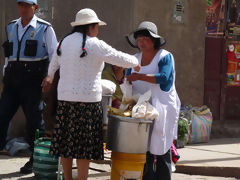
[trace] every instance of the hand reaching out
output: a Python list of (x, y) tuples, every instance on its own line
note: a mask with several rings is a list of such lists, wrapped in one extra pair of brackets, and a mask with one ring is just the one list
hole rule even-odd
[(137, 73), (133, 73), (131, 74), (127, 76), (126, 75), (127, 81), (129, 81), (130, 82), (140, 80), (140, 78), (141, 74)]
[(134, 66), (134, 70), (137, 72), (139, 72), (141, 68), (141, 65), (139, 63), (135, 68)]
[(48, 77), (45, 77), (41, 85), (42, 87), (42, 92), (49, 92), (51, 87), (52, 81), (53, 83), (53, 78), (50, 77), (50, 76), (46, 76)]

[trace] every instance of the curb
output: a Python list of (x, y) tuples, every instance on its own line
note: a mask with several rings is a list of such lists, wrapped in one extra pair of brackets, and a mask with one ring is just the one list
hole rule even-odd
[(193, 166), (189, 165), (177, 164), (176, 167), (176, 173), (181, 173), (193, 175), (199, 175), (212, 176), (227, 177), (231, 177), (240, 178), (240, 167), (221, 167), (203, 166)]

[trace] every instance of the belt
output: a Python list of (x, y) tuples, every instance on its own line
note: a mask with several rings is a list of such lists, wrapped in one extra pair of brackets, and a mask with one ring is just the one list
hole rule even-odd
[(27, 68), (35, 68), (48, 65), (49, 61), (48, 59), (43, 59), (45, 60), (37, 61), (12, 61), (8, 62), (8, 63), (7, 67), (10, 68), (15, 67), (24, 68), (22, 67)]

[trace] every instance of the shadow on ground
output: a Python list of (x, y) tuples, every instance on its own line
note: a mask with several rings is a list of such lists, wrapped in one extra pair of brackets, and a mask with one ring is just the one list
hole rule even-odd
[[(11, 172), (13, 173), (4, 174), (0, 174), (0, 179), (8, 179), (17, 178), (19, 180), (36, 180), (36, 177), (35, 179), (33, 174), (32, 173), (32, 177), (23, 177), (27, 175), (21, 174), (18, 172)], [(28, 176), (30, 176), (29, 174)]]

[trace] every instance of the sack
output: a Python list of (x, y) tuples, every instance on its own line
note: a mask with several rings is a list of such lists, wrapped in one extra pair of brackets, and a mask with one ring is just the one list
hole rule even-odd
[(50, 138), (40, 138), (36, 140), (35, 140), (34, 144), (33, 163), (33, 171), (36, 177), (40, 179), (52, 179), (56, 180), (57, 179), (58, 165), (58, 157), (49, 154), (49, 151), (51, 143)]
[(207, 142), (211, 139), (210, 138), (212, 123), (212, 114), (207, 106), (203, 105), (205, 106), (197, 107), (193, 107), (188, 111), (192, 111), (188, 114), (191, 114), (191, 118), (190, 133), (188, 143), (196, 143)]
[(102, 91), (102, 95), (111, 95), (115, 93), (116, 89), (116, 84), (109, 80), (103, 79), (101, 79)]
[(11, 156), (15, 156), (19, 154), (18, 153), (22, 152), (26, 151), (24, 152), (30, 151), (28, 150), (30, 146), (29, 145), (25, 140), (23, 137), (16, 137), (18, 138), (14, 138), (10, 140), (9, 140), (5, 146), (5, 149), (9, 152), (7, 153)]

